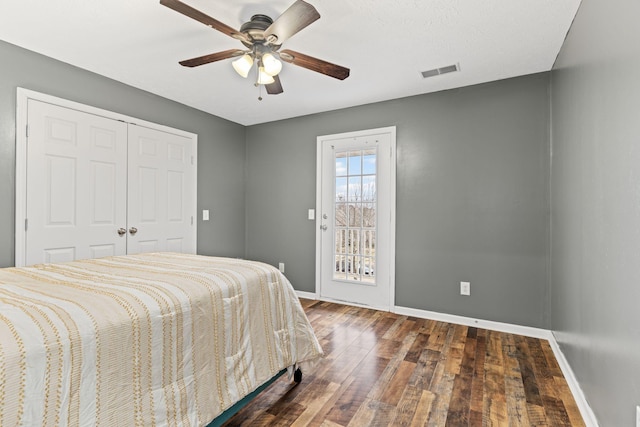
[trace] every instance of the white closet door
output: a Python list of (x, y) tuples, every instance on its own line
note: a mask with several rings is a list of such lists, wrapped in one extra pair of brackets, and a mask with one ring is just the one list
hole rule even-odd
[(192, 253), (196, 253), (196, 229), (195, 225), (196, 205), (196, 192), (195, 141), (190, 138), (141, 126), (132, 125), (129, 127), (128, 184), (128, 253), (166, 251)]
[(61, 262), (85, 258), (92, 258), (126, 253), (126, 235), (118, 235), (118, 229), (126, 227), (127, 182), (126, 178), (127, 156), (127, 125), (122, 122), (34, 100), (28, 100), (27, 179), (26, 216), (28, 223), (26, 234), (26, 265), (45, 262)]

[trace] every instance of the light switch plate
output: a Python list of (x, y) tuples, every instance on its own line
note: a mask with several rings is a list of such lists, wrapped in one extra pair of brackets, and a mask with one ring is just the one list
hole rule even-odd
[(203, 209), (202, 214), (203, 221), (208, 221), (209, 219), (209, 210), (204, 210)]
[(308, 212), (308, 219), (311, 220), (315, 220), (315, 210), (313, 209), (309, 209)]
[(460, 294), (462, 295), (469, 296), (470, 294), (470, 282), (460, 282)]
[(640, 427), (640, 406), (636, 406), (636, 427)]

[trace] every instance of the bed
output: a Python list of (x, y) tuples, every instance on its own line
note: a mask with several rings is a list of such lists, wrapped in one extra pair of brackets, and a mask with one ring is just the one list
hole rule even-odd
[(283, 370), (322, 358), (322, 350), (288, 280), (274, 267), (259, 262), (173, 253), (149, 253), (0, 270), (0, 425), (44, 426), (48, 425), (87, 426), (205, 426)]

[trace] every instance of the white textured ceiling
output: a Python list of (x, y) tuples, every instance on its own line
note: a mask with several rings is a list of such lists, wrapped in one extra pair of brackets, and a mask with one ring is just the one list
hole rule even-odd
[[(233, 71), (230, 59), (190, 69), (179, 66), (177, 61), (228, 49), (244, 47), (239, 42), (159, 4), (158, 0), (0, 0), (0, 39), (25, 48), (244, 125), (248, 125), (469, 85), (550, 70), (578, 8), (581, 0), (340, 0), (307, 0), (319, 11), (321, 18), (284, 43), (283, 47), (351, 68), (351, 77), (341, 81), (286, 63), (280, 75), (285, 93), (278, 95), (263, 95), (263, 101), (258, 101), (259, 91), (251, 82), (240, 77)], [(276, 19), (294, 0), (225, 1), (221, 0), (182, 0), (187, 4), (237, 29), (254, 14), (261, 13)], [(460, 72), (423, 79), (420, 71), (459, 63)]]

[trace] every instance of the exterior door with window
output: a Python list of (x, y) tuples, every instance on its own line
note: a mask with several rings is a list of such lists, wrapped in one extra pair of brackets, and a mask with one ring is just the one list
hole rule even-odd
[(393, 302), (395, 238), (395, 128), (386, 128), (352, 133), (318, 137), (319, 174), (318, 233), (318, 279), (321, 298), (389, 310)]

